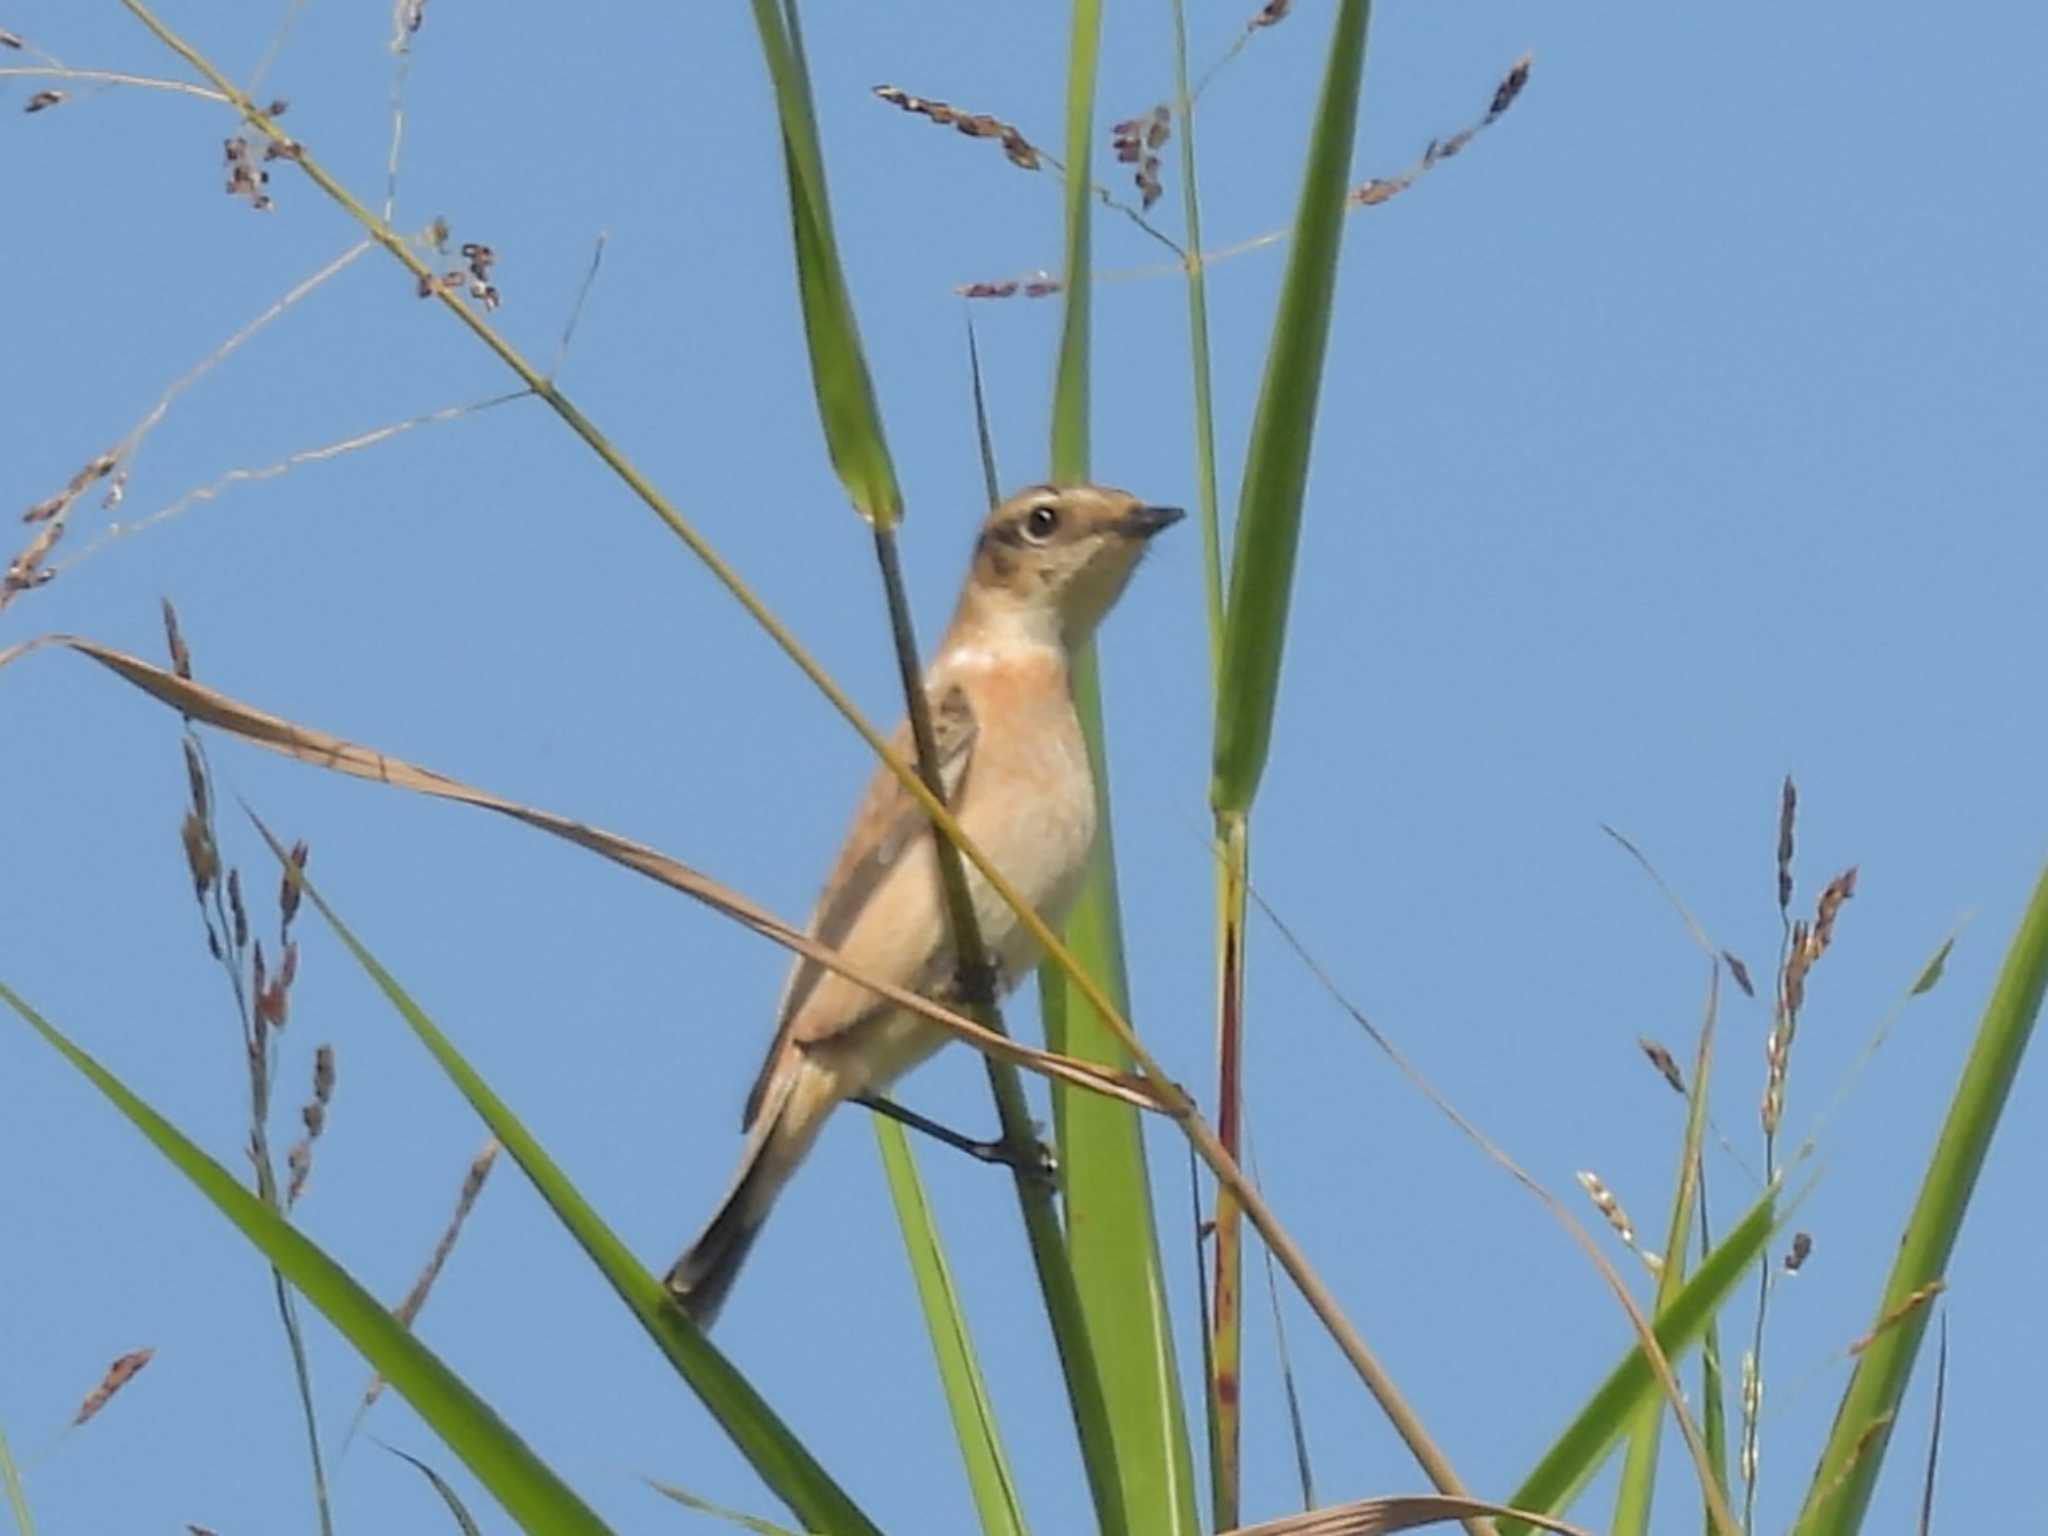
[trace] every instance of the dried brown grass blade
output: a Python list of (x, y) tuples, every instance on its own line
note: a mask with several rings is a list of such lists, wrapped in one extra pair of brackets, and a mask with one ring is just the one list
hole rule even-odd
[(1384, 1496), (1322, 1508), (1227, 1532), (1224, 1536), (1376, 1536), (1477, 1517), (1513, 1518), (1564, 1536), (1588, 1536), (1584, 1529), (1541, 1515), (1490, 1502), (1445, 1495)]
[(960, 1013), (848, 964), (836, 951), (783, 922), (728, 887), (643, 844), (542, 809), (517, 803), (390, 755), (284, 719), (121, 652), (75, 636), (47, 634), (0, 652), (0, 669), (39, 649), (64, 648), (97, 662), (143, 692), (187, 716), (285, 756), (338, 773), (492, 811), (575, 844), (690, 897), (900, 1007), (932, 1021), (980, 1051), (1033, 1072), (1155, 1112), (1166, 1107), (1144, 1081), (1029, 1047), (984, 1028)]

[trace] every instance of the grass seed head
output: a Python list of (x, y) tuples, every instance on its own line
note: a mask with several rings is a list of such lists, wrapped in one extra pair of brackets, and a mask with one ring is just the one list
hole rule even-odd
[(188, 682), (192, 677), (191, 655), (183, 637), (175, 608), (167, 598), (161, 601), (168, 650), (175, 675)]
[(1792, 867), (1797, 801), (1796, 784), (1788, 774), (1782, 785), (1777, 848), (1777, 878), (1778, 904), (1782, 915), (1788, 913), (1793, 889)]
[(1635, 1236), (1632, 1223), (1616, 1197), (1598, 1176), (1591, 1171), (1581, 1170), (1575, 1175), (1593, 1203), (1625, 1245), (1633, 1249), (1635, 1245)]
[(1638, 1045), (1649, 1061), (1662, 1076), (1674, 1092), (1684, 1096), (1685, 1086), (1681, 1071), (1671, 1052), (1661, 1044), (1646, 1037), (1638, 1036)]
[(1732, 977), (1741, 991), (1748, 997), (1754, 998), (1755, 992), (1747, 966), (1736, 954), (1724, 948), (1721, 952), (1721, 958), (1727, 966)]
[(1034, 171), (1041, 169), (1042, 155), (1015, 126), (989, 114), (967, 113), (945, 102), (920, 97), (893, 85), (884, 84), (873, 87), (873, 94), (879, 99), (906, 112), (924, 117), (935, 124), (953, 127), (968, 137), (993, 140), (1001, 146), (1007, 159), (1021, 170)]
[(154, 1352), (152, 1348), (144, 1348), (120, 1356), (108, 1368), (101, 1380), (83, 1400), (72, 1422), (74, 1427), (85, 1423), (99, 1413), (113, 1397), (151, 1361)]
[(227, 878), (227, 892), (230, 914), (233, 925), (234, 947), (238, 950), (246, 948), (249, 942), (249, 928), (246, 910), (243, 903), (238, 868), (230, 868)]

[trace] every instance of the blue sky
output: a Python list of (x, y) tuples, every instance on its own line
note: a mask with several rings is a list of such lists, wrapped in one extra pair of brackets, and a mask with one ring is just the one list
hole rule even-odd
[[(1393, 171), (1476, 114), (1519, 53), (1536, 56), (1527, 94), (1463, 155), (1349, 225), (1273, 757), (1254, 824), (1255, 879), (1326, 966), (1452, 1100), (1554, 1190), (1596, 1169), (1647, 1230), (1661, 1227), (1681, 1111), (1636, 1053), (1640, 1033), (1689, 1055), (1705, 974), (1678, 921), (1599, 824), (1634, 837), (1716, 937), (1765, 974), (1777, 944), (1772, 858), (1780, 777), (1801, 783), (1800, 905), (1850, 863), (1862, 881), (1809, 988), (1786, 1119), (1799, 1141), (1933, 948), (1967, 918), (1946, 980), (1911, 1008), (1820, 1138), (1809, 1263), (1772, 1304), (1759, 1529), (1783, 1529), (1808, 1476), (2002, 950), (2047, 848), (2036, 675), (2047, 550), (2042, 207), (2024, 173), (2048, 20), (2019, 4), (1832, 15), (1758, 6), (1622, 11), (1489, 4), (1378, 8), (1353, 180)], [(805, 910), (866, 766), (863, 748), (670, 536), (542, 408), (522, 401), (246, 485), (94, 549), (110, 514), (82, 503), (56, 581), (0, 614), (0, 647), (55, 629), (158, 655), (158, 597), (178, 603), (202, 679), (270, 709), (654, 843), (792, 916)], [(878, 718), (892, 716), (893, 671), (868, 547), (824, 460), (797, 326), (771, 105), (743, 6), (429, 7), (409, 75), (397, 222), (495, 246), (505, 332), (550, 357), (601, 233), (608, 242), (562, 381)], [(724, 1188), (784, 958), (712, 916), (517, 827), (216, 745), (222, 788), (311, 846), (321, 885), (650, 1264), (666, 1264)], [(301, 1429), (261, 1264), (88, 1088), (22, 1029), (0, 1029), (1, 1417), (46, 1530), (310, 1528)], [(1251, 953), (1249, 1122), (1270, 1197), (1473, 1486), (1505, 1493), (1625, 1344), (1625, 1324), (1581, 1253), (1404, 1083), (1265, 930)], [(24, 117), (33, 82), (5, 80), (0, 123), (9, 225), (0, 468), (12, 504), (38, 502), (146, 412), (170, 383), (355, 237), (317, 190), (280, 168), (269, 216), (221, 194), (219, 110), (162, 92), (103, 91)], [(958, 284), (1058, 266), (1058, 183), (871, 100), (879, 81), (1005, 118), (1057, 149), (1065, 18), (1042, 10), (903, 4), (806, 15), (840, 234), (910, 510), (904, 557), (926, 635), (943, 621), (980, 502)], [(176, 846), (184, 788), (173, 719), (79, 661), (44, 654), (1, 673), (0, 973), (223, 1159), (240, 1157), (239, 1051)], [(781, 1204), (717, 1337), (885, 1527), (960, 1530), (972, 1520), (867, 1128), (844, 1114)], [(501, 1166), (422, 1321), (422, 1333), (622, 1530), (704, 1523), (645, 1492), (643, 1474), (770, 1516), (779, 1512), (522, 1182)], [(1113, 788), (1139, 1027), (1183, 1082), (1208, 1084), (1207, 706), (1197, 538), (1167, 536), (1103, 634)], [(138, 520), (224, 475), (514, 386), (500, 367), (377, 253), (355, 262), (179, 399), (138, 460), (121, 516)], [(432, 1244), (483, 1130), (329, 938), (309, 923), (285, 1065), (291, 1100), (326, 1039), (341, 1077), (302, 1222), (380, 1296), (401, 1295)], [(2014, 1458), (2039, 1449), (2042, 1082), (2025, 1068), (1948, 1278), (1953, 1353), (1938, 1517), (1960, 1531), (2003, 1517)], [(1081, 1529), (1086, 1501), (1008, 1192), (982, 1167), (923, 1158), (1036, 1530)], [(1204, 218), (1219, 247), (1286, 223), (1329, 16), (1308, 2), (1223, 71), (1203, 101)], [(1096, 289), (1095, 472), (1161, 502), (1193, 498), (1182, 288), (1153, 277)], [(392, 73), (382, 9), (309, 5), (269, 77), (295, 133), (366, 198), (382, 191)], [(1284, 1298), (1323, 1495), (1417, 1489), (1421, 1479), (1306, 1312)], [(1042, 476), (1056, 307), (1019, 298), (975, 307), (1004, 479)], [(1217, 266), (1212, 282), (1220, 447), (1234, 488), (1282, 261), (1271, 249)], [(1765, 1008), (1730, 996), (1722, 1012), (1712, 1182), (1724, 1226), (1753, 1192)], [(0, 23), (76, 67), (168, 73), (175, 63), (117, 8), (17, 0)], [(415, 1473), (360, 1439), (333, 1471), (343, 1529), (433, 1529), (442, 1517)], [(1170, 89), (1167, 10), (1110, 6), (1099, 124), (1144, 111)], [(1248, 1366), (1247, 1515), (1286, 1512), (1294, 1478), (1260, 1290)], [(1189, 1377), (1195, 1362), (1181, 1148), (1157, 1126), (1151, 1144)], [(232, 18), (186, 4), (165, 17), (246, 80), (285, 6)], [(910, 1081), (910, 1102), (965, 1126), (990, 1118), (978, 1063), (952, 1051)], [(1897, 1529), (1916, 1505), (1931, 1380), (1902, 1413), (1875, 1518)], [(368, 1372), (321, 1322), (309, 1325), (322, 1424), (335, 1442)], [(60, 1431), (108, 1359), (147, 1344), (156, 1361), (95, 1423)], [(473, 1486), (398, 1400), (369, 1428)], [(1152, 241), (1105, 213), (1097, 253), (1112, 271), (1155, 263)], [(1233, 40), (1250, 5), (1194, 7), (1197, 64)], [(1697, 1520), (1673, 1451), (1661, 1530)], [(261, 845), (231, 829), (229, 850), (268, 899)]]

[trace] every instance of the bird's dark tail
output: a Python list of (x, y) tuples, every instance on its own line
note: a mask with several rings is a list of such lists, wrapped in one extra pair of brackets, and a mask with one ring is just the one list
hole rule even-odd
[(774, 1201), (810, 1147), (829, 1112), (839, 1102), (831, 1073), (794, 1049), (770, 1084), (748, 1137), (741, 1165), (723, 1202), (693, 1244), (668, 1271), (666, 1285), (686, 1314), (703, 1329), (711, 1328)]

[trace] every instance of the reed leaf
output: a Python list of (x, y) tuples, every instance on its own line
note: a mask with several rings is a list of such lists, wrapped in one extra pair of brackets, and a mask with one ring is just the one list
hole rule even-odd
[(933, 1348), (938, 1375), (966, 1467), (970, 1490), (985, 1536), (1021, 1536), (1026, 1528), (1020, 1499), (995, 1420), (994, 1408), (968, 1335), (961, 1305), (903, 1126), (877, 1115), (873, 1120), (887, 1178)]
[(246, 1189), (226, 1170), (1, 982), (0, 998), (86, 1079), (181, 1173), (345, 1336), (455, 1453), (523, 1530), (555, 1536), (605, 1533), (609, 1528), (465, 1383), (322, 1250)]
[[(1104, 1390), (1113, 1442), (1106, 1481), (1098, 1450), (1089, 1459), (1091, 1492), (1103, 1531), (1197, 1532), (1192, 1466), (1139, 1118), (1054, 1088), (1054, 1115), (1070, 1258)], [(1090, 168), (1101, 15), (1100, 0), (1073, 0), (1065, 120), (1064, 293), (1052, 408), (1051, 477), (1056, 482), (1086, 481), (1090, 468), (1091, 203)], [(1072, 685), (1093, 768), (1098, 804), (1098, 835), (1085, 882), (1065, 928), (1067, 946), (1121, 1014), (1128, 1012), (1099, 678), (1092, 644), (1073, 660)], [(1045, 965), (1040, 972), (1046, 1040), (1056, 1052), (1122, 1069), (1129, 1064), (1123, 1046), (1065, 974)]]
[(1369, 0), (1340, 0), (1309, 148), (1298, 213), (1246, 458), (1230, 566), (1210, 799), (1219, 812), (1244, 812), (1252, 803), (1270, 744), (1317, 405), (1331, 321), (1370, 10)]
[[(1564, 1510), (1596, 1473), (1644, 1405), (1657, 1399), (1661, 1386), (1641, 1346), (1631, 1347), (1507, 1502), (1515, 1508), (1554, 1515)], [(1706, 1325), (1754, 1263), (1775, 1229), (1778, 1194), (1774, 1189), (1763, 1195), (1659, 1312), (1652, 1327), (1661, 1352), (1674, 1363), (1700, 1337)], [(1517, 1520), (1502, 1520), (1500, 1536), (1524, 1536), (1529, 1527)]]
[(1979, 1174), (2048, 987), (2048, 868), (2044, 868), (2001, 968), (1879, 1301), (1876, 1319), (1847, 1386), (1794, 1531), (1794, 1536), (1847, 1536), (1861, 1528), (1929, 1318), (1925, 1300), (1943, 1279)]
[[(542, 1197), (671, 1364), (775, 1495), (812, 1528), (855, 1536), (880, 1536), (875, 1527), (749, 1384), (674, 1303), (661, 1283), (637, 1260), (510, 1109), (387, 970), (343, 922), (302, 870), (296, 877), (306, 897), (534, 1185)], [(284, 868), (291, 869), (284, 846), (258, 821), (257, 826)]]

